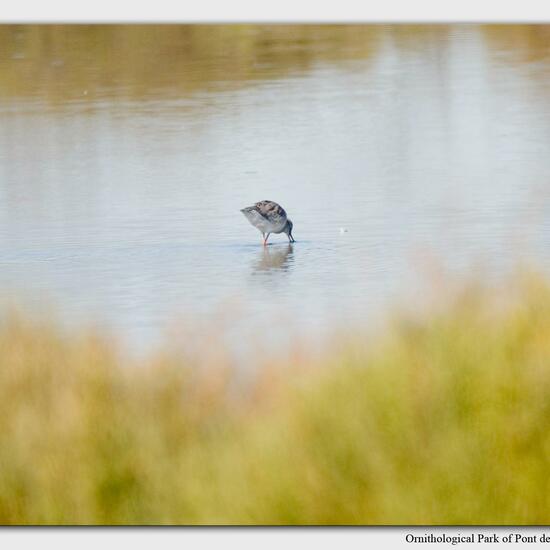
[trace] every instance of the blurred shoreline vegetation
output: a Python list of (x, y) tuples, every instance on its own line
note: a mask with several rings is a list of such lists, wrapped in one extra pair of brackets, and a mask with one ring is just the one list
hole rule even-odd
[(227, 87), (241, 87), (246, 81), (284, 76), (291, 72), (307, 71), (316, 61), (369, 57), (380, 30), (375, 26), (356, 26), (266, 25), (235, 24), (235, 25), (25, 25), (0, 27), (0, 49), (4, 54), (4, 69), (0, 74), (0, 94), (15, 97), (45, 96), (52, 101), (69, 100), (72, 92), (78, 99), (82, 89), (88, 90), (91, 98), (102, 95), (103, 90), (109, 90), (109, 96), (118, 95), (127, 98), (162, 95), (176, 97), (206, 90), (220, 82)]
[(259, 378), (244, 391), (232, 391), (232, 375), (222, 363), (207, 370), (170, 352), (156, 354), (143, 364), (127, 359), (110, 339), (87, 333), (65, 335), (51, 322), (38, 323), (17, 315), (5, 314), (0, 325), (0, 524), (328, 524), (549, 524), (550, 516), (550, 285), (540, 277), (524, 276), (497, 292), (479, 285), (468, 286), (438, 308), (422, 316), (397, 312), (380, 338), (344, 340), (318, 360), (299, 355), (294, 364), (278, 365), (275, 357), (258, 358)]
[(550, 58), (550, 25), (546, 24), (525, 25), (515, 24), (506, 25), (502, 24), (496, 24), (494, 25), (483, 25), (484, 34), (488, 41), (500, 51), (504, 51), (516, 61), (535, 62)]
[[(373, 59), (377, 50), (390, 40), (406, 51), (437, 39), (445, 48), (451, 34), (459, 29), (462, 25), (282, 25), (227, 24), (215, 25), (39, 25), (0, 25), (0, 100), (28, 100), (37, 98), (55, 103), (77, 100), (93, 101), (107, 98), (139, 99), (161, 97), (181, 97), (215, 88), (237, 89), (253, 82), (304, 73), (319, 63)], [(550, 25), (481, 25), (483, 37), (508, 54), (531, 61), (549, 56), (548, 42)]]

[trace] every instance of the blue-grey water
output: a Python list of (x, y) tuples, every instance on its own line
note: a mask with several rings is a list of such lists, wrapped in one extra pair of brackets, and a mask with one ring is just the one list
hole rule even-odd
[[(145, 60), (132, 60), (131, 70), (125, 70), (120, 38), (104, 46), (104, 35), (90, 38), (96, 50), (88, 51), (75, 35), (57, 37), (64, 29), (51, 30), (44, 40), (42, 28), (19, 26), (2, 30), (0, 97), (0, 286), (3, 296), (38, 310), (51, 306), (71, 327), (94, 323), (108, 327), (138, 349), (148, 349), (181, 320), (201, 327), (211, 315), (223, 316), (237, 341), (293, 333), (320, 334), (334, 326), (375, 319), (380, 311), (414, 289), (423, 266), (437, 263), (454, 276), (468, 277), (477, 266), (499, 278), (522, 260), (545, 268), (550, 265), (550, 33), (547, 27), (492, 28), (457, 25), (437, 28), (380, 27), (339, 42), (339, 29), (304, 40), (291, 33), (262, 40), (266, 29), (252, 26), (243, 31), (260, 51), (242, 58), (242, 75), (224, 67), (230, 62), (223, 39), (234, 58), (233, 36), (216, 38), (222, 45), (211, 50), (184, 49), (166, 62), (160, 46)], [(284, 236), (272, 236), (268, 249), (238, 210), (263, 198), (282, 203), (294, 223), (295, 245), (289, 246)], [(145, 31), (133, 38), (140, 52), (152, 51), (141, 44)]]

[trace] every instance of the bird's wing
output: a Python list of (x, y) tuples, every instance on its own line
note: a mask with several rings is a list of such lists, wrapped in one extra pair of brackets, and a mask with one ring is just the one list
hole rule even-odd
[(281, 206), (274, 202), (269, 200), (265, 200), (256, 203), (254, 207), (262, 216), (271, 221), (276, 220), (280, 220), (286, 217), (286, 212)]

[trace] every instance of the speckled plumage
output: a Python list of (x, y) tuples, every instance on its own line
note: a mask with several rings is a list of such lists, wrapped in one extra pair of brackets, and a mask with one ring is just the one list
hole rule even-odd
[(273, 201), (267, 200), (263, 200), (241, 210), (250, 223), (262, 233), (263, 237), (264, 245), (267, 244), (267, 239), (271, 233), (286, 233), (290, 243), (294, 241), (292, 234), (293, 223), (288, 218), (285, 210), (280, 205)]

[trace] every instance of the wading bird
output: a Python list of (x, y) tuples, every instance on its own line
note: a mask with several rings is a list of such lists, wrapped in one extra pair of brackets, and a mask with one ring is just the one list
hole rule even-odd
[(285, 210), (278, 204), (269, 200), (264, 200), (256, 203), (252, 206), (241, 209), (241, 211), (251, 224), (255, 227), (262, 233), (264, 246), (267, 245), (267, 241), (271, 233), (279, 234), (284, 232), (287, 236), (290, 242), (295, 242), (292, 234), (293, 224), (291, 220), (287, 218)]

